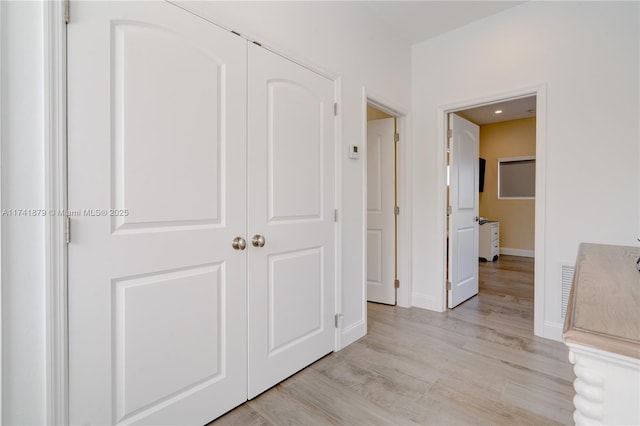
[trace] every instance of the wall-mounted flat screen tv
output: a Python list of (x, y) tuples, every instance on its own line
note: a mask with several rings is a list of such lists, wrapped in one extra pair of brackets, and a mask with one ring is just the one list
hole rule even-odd
[(483, 192), (484, 186), (485, 169), (486, 165), (486, 160), (482, 158), (479, 158), (479, 192)]

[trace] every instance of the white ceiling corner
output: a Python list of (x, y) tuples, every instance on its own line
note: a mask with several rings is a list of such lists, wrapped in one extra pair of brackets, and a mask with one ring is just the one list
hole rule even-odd
[(414, 44), (429, 39), (523, 3), (525, 1), (485, 1), (481, 0), (471, 1), (439, 1), (419, 0), (417, 1), (361, 1), (357, 3), (377, 18), (386, 29), (386, 33), (407, 44)]

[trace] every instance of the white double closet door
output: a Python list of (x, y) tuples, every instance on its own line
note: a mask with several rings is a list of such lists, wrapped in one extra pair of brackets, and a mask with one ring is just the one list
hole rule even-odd
[(68, 248), (69, 364), (70, 420), (72, 424), (204, 424), (333, 350), (334, 280), (334, 83), (181, 9), (166, 2), (77, 2), (72, 5), (73, 19), (68, 28), (68, 206), (72, 213), (72, 240)]

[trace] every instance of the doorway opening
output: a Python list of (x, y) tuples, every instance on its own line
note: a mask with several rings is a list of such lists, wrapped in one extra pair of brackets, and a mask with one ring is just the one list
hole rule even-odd
[[(446, 291), (448, 308), (452, 308), (487, 288), (488, 280), (495, 280), (497, 274), (511, 263), (521, 260), (536, 263), (535, 268), (539, 272), (536, 245), (544, 237), (537, 225), (544, 219), (538, 213), (537, 198), (543, 196), (543, 188), (537, 185), (545, 176), (536, 176), (544, 171), (536, 161), (536, 157), (543, 147), (539, 146), (538, 124), (536, 114), (539, 101), (538, 92), (467, 105), (446, 111), (447, 123), (451, 122), (449, 116), (454, 115), (459, 119), (478, 127), (478, 153), (474, 160), (473, 182), (477, 193), (473, 226), (477, 233), (472, 251), (455, 240), (453, 232), (458, 232), (456, 202), (460, 196), (455, 186), (466, 171), (460, 171), (460, 152), (455, 144), (462, 142), (448, 131), (445, 157), (447, 174), (446, 185), (447, 208), (446, 222), (447, 235), (446, 248)], [(543, 280), (537, 278), (533, 267), (529, 267), (528, 284), (517, 291), (534, 291), (534, 318), (541, 318), (540, 298)], [(452, 296), (462, 281), (469, 278), (477, 279), (476, 292), (452, 305)], [(515, 187), (516, 195), (504, 196), (506, 183)], [(460, 259), (465, 256), (475, 256), (475, 259)], [(515, 173), (507, 178), (506, 171)], [(499, 190), (501, 179), (503, 183), (503, 190)], [(478, 262), (482, 262), (482, 267), (478, 269)], [(517, 194), (522, 187), (523, 195)], [(505, 163), (510, 167), (501, 169)]]
[(368, 102), (367, 108), (366, 143), (367, 206), (366, 263), (367, 301), (392, 305), (397, 305), (398, 271), (398, 215), (399, 211), (397, 181), (397, 143), (399, 139), (397, 118)]

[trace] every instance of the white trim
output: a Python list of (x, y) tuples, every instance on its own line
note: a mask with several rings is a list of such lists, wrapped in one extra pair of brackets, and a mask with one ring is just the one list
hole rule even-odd
[(342, 330), (342, 339), (343, 347), (345, 347), (356, 341), (365, 335), (366, 335), (366, 323), (363, 321), (357, 321), (348, 327)]
[(501, 255), (506, 255), (517, 256), (522, 257), (535, 258), (535, 250), (529, 250), (519, 249), (500, 247), (499, 251)]
[(444, 312), (445, 310), (442, 305), (439, 298), (436, 298), (430, 295), (421, 293), (414, 293), (411, 300), (412, 306), (429, 310), (439, 312)]
[[(447, 307), (447, 281), (448, 243), (447, 245), (448, 233), (447, 218), (448, 200), (448, 176), (449, 172), (447, 151), (448, 139), (448, 115), (455, 109), (442, 106), (437, 108), (436, 132), (437, 138), (436, 143), (439, 144), (440, 158), (436, 163), (436, 199), (435, 197), (437, 229), (435, 241), (441, 241), (440, 255), (440, 259), (435, 258), (435, 262), (441, 265), (439, 281), (442, 285), (436, 287), (436, 293), (433, 295), (423, 295), (413, 294), (414, 305), (439, 312), (444, 312)], [(431, 308), (427, 307), (426, 300), (433, 306)]]
[[(620, 367), (636, 370), (640, 367), (640, 361), (639, 359), (626, 356), (616, 353), (603, 350), (596, 348), (569, 342), (564, 342), (575, 355), (585, 355), (607, 364), (614, 364)], [(574, 360), (572, 363), (575, 364)]]
[[(334, 269), (335, 293), (335, 314), (342, 314), (342, 220), (342, 156), (341, 148), (342, 144), (342, 84), (341, 76), (335, 79), (334, 90), (335, 90), (334, 99), (338, 106), (338, 110), (335, 119), (334, 137), (335, 139), (334, 149), (335, 167), (335, 182), (334, 205), (338, 212), (338, 219), (335, 225), (335, 265)], [(334, 345), (334, 351), (340, 351), (344, 346), (343, 342), (342, 323), (340, 320), (339, 325), (335, 330)]]
[(546, 138), (547, 90), (546, 83), (537, 87), (536, 92), (536, 191), (535, 214), (535, 237), (534, 245), (536, 253), (534, 272), (534, 334), (543, 337), (553, 338), (551, 333), (545, 331), (543, 327), (545, 320), (545, 303), (546, 281), (545, 277), (546, 255)]
[[(363, 86), (362, 93), (363, 110), (362, 137), (362, 146), (366, 146), (367, 140), (367, 105), (371, 105), (397, 119), (397, 129), (400, 136), (400, 141), (398, 145), (397, 167), (397, 177), (398, 205), (400, 209), (398, 224), (398, 278), (401, 284), (397, 294), (397, 305), (403, 307), (408, 307), (412, 306), (411, 297), (412, 292), (411, 269), (411, 262), (412, 252), (411, 247), (412, 211), (411, 198), (411, 171), (410, 166), (411, 162), (410, 124), (410, 118), (407, 109), (390, 101), (382, 96)], [(364, 188), (363, 219), (363, 262), (364, 312), (366, 312), (366, 288), (367, 284), (366, 275), (367, 267), (366, 263), (367, 255), (367, 201), (366, 196), (367, 176), (366, 159), (367, 151), (365, 148), (363, 159), (363, 184)]]
[[(361, 246), (362, 260), (361, 269), (362, 279), (360, 284), (361, 304), (361, 317), (359, 321), (363, 324), (363, 335), (366, 335), (368, 331), (367, 280), (367, 260), (368, 252), (367, 248), (368, 222), (368, 208), (367, 177), (368, 149), (361, 149), (361, 169), (362, 189), (361, 224), (361, 229), (362, 235)], [(362, 87), (361, 114), (361, 148), (367, 147), (367, 101), (366, 88)]]
[[(3, 58), (3, 28), (6, 27), (2, 24), (3, 20), (5, 3), (0, 1), (0, 211), (4, 208), (2, 202), (2, 147), (4, 143), (3, 125), (3, 106), (4, 102), (3, 91), (3, 77), (2, 70), (4, 69)], [(2, 320), (3, 316), (2, 311), (4, 283), (2, 277), (2, 265), (3, 261), (2, 250), (2, 244), (0, 243), (0, 423), (3, 423), (3, 403), (4, 399), (3, 394), (3, 365), (4, 341)], [(5, 240), (2, 239), (2, 221), (0, 216), (0, 242)]]
[[(437, 108), (437, 133), (441, 159), (437, 164), (437, 197), (436, 201), (437, 209), (436, 217), (439, 225), (439, 237), (442, 242), (441, 252), (442, 256), (442, 265), (446, 265), (446, 161), (447, 117), (449, 113), (475, 107), (533, 96), (536, 96), (536, 171), (535, 236), (535, 250), (536, 256), (534, 286), (534, 334), (543, 337), (558, 340), (557, 327), (545, 321), (545, 298), (546, 214), (546, 125), (547, 91), (546, 83), (541, 83), (532, 86), (504, 92), (500, 94), (492, 94), (479, 98), (443, 106)], [(441, 280), (442, 286), (438, 286), (439, 292), (433, 297), (438, 300), (437, 307), (442, 307), (436, 311), (443, 311), (446, 304), (446, 267), (442, 267), (441, 272)]]
[(563, 324), (556, 322), (548, 321), (544, 321), (544, 334), (542, 337), (558, 341), (563, 341)]
[[(407, 114), (406, 110), (381, 96), (382, 95), (377, 94), (370, 89), (363, 87), (363, 96), (365, 100), (365, 107), (368, 104), (385, 113), (393, 117), (400, 118)], [(366, 126), (366, 119), (367, 117), (365, 108), (365, 113), (364, 117)]]
[(412, 153), (411, 127), (411, 116), (408, 112), (397, 120), (400, 134), (399, 151), (397, 167), (398, 169), (397, 180), (398, 201), (400, 208), (398, 231), (398, 278), (400, 282), (397, 301), (398, 306), (407, 308), (412, 306), (412, 294), (413, 290), (412, 273), (412, 260), (413, 256), (412, 247), (413, 212), (411, 192), (412, 188)]
[(66, 210), (66, 31), (64, 2), (60, 1), (43, 2), (44, 11), (43, 15), (44, 81), (44, 122), (45, 174), (45, 209), (50, 213), (46, 218), (45, 227), (46, 337), (46, 416), (48, 424), (68, 424), (68, 359), (67, 320), (67, 255), (64, 232), (64, 216), (58, 215), (59, 211)]

